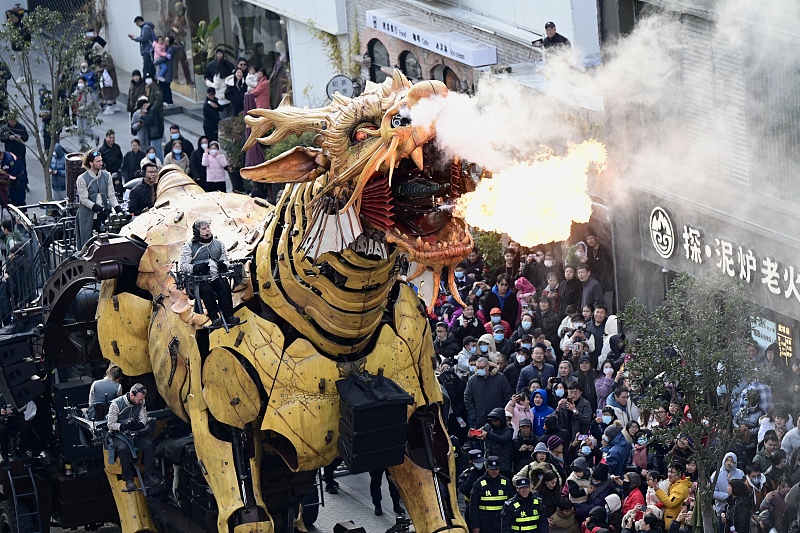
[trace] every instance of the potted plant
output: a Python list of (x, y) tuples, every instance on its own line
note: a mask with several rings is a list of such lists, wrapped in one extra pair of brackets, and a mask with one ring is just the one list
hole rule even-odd
[[(203, 76), (207, 64), (214, 59), (216, 50), (222, 48), (229, 57), (235, 56), (235, 51), (232, 46), (224, 43), (215, 46), (213, 32), (222, 24), (218, 16), (209, 23), (203, 20), (199, 22), (196, 30), (192, 39), (192, 49), (194, 65), (194, 69), (196, 77), (195, 83), (197, 87), (205, 87)], [(197, 97), (200, 98), (205, 94), (205, 90), (197, 89), (198, 93)]]

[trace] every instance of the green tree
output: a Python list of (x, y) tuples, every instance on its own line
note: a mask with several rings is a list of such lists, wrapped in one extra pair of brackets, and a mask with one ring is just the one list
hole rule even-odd
[[(86, 13), (77, 13), (68, 22), (61, 13), (42, 7), (38, 7), (24, 16), (22, 26), (5, 23), (0, 28), (0, 63), (7, 64), (12, 73), (4, 95), (8, 98), (10, 113), (16, 114), (18, 122), (28, 129), (34, 145), (30, 151), (41, 166), (45, 182), (45, 189), (48, 200), (52, 198), (49, 167), (55, 143), (61, 131), (69, 122), (68, 108), (73, 102), (70, 92), (73, 74), (82, 58), (86, 41), (84, 35), (89, 23)], [(44, 85), (51, 89), (52, 98), (46, 98), (44, 110), (39, 105), (39, 88)], [(39, 134), (45, 116), (50, 118), (43, 132), (53, 139), (48, 150)], [(42, 70), (48, 71), (45, 79), (40, 79), (35, 75)], [(59, 101), (58, 94), (67, 95)]]
[[(739, 437), (733, 418), (731, 393), (740, 390), (743, 379), (753, 380), (755, 366), (746, 353), (746, 341), (752, 338), (753, 327), (758, 309), (747, 297), (744, 284), (716, 273), (699, 279), (683, 274), (678, 275), (670, 288), (662, 305), (651, 312), (635, 299), (629, 302), (621, 316), (627, 336), (634, 338), (628, 350), (637, 355), (625, 367), (632, 375), (634, 388), (642, 388), (643, 398), (639, 400), (643, 407), (652, 412), (659, 402), (649, 391), (661, 392), (664, 384), (670, 384), (682, 394), (682, 403), (688, 407), (692, 419), (684, 418), (679, 428), (654, 431), (654, 437), (664, 442), (674, 439), (678, 431), (694, 441), (693, 449), (699, 472), (699, 479), (703, 480), (719, 469), (725, 453), (735, 444)], [(713, 483), (700, 483), (694, 524), (709, 532), (714, 532)]]

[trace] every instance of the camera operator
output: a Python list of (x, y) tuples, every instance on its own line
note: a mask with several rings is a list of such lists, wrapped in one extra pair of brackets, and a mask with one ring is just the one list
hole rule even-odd
[(143, 453), (144, 473), (145, 482), (149, 485), (158, 485), (158, 480), (154, 477), (155, 467), (153, 449), (153, 444), (146, 431), (148, 420), (146, 408), (144, 404), (147, 390), (142, 384), (137, 383), (131, 388), (130, 392), (116, 399), (110, 404), (107, 420), (114, 449), (121, 463), (123, 479), (126, 483), (126, 490), (132, 491), (137, 489), (134, 481), (135, 470), (132, 464), (132, 456), (130, 448), (126, 440), (130, 441)]
[(571, 351), (570, 345), (580, 344), (586, 342), (589, 348), (589, 352), (593, 352), (595, 347), (595, 339), (591, 332), (585, 330), (585, 323), (583, 315), (579, 313), (573, 316), (571, 326), (565, 328), (562, 337), (561, 348), (564, 353)]
[(199, 283), (199, 292), (208, 317), (212, 322), (212, 327), (223, 327), (222, 319), (218, 316), (221, 311), (227, 325), (235, 325), (240, 323), (240, 319), (233, 314), (233, 307), (231, 289), (227, 281), (219, 275), (230, 269), (224, 244), (218, 239), (214, 238), (210, 228), (210, 220), (198, 220), (192, 225), (193, 235), (192, 240), (183, 245), (181, 251), (180, 270), (185, 273), (200, 277), (196, 282)]
[(103, 170), (103, 155), (98, 151), (89, 151), (84, 157), (83, 167), (87, 170), (77, 178), (76, 187), (79, 200), (76, 228), (76, 249), (80, 250), (87, 241), (92, 237), (93, 231), (101, 232), (101, 227), (113, 210), (121, 214), (122, 210), (119, 205), (111, 176), (107, 171)]
[(156, 187), (158, 168), (156, 164), (148, 159), (142, 159), (142, 170), (144, 174), (142, 181), (132, 189), (129, 196), (128, 211), (134, 216), (140, 215), (146, 210), (154, 206), (156, 195)]

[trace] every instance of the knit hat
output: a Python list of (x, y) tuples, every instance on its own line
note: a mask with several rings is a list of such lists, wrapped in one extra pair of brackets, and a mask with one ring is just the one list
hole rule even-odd
[(605, 463), (601, 463), (596, 466), (592, 472), (591, 477), (596, 480), (602, 482), (607, 481), (609, 473), (609, 468)]
[(590, 470), (587, 462), (584, 457), (579, 457), (573, 461), (571, 467), (573, 471), (582, 471), (587, 478), (590, 474)]
[(534, 455), (541, 452), (549, 454), (550, 452), (546, 444), (541, 442), (538, 442), (533, 452), (533, 456)]
[(598, 506), (596, 506), (591, 509), (589, 513), (589, 517), (594, 521), (601, 522), (605, 522), (607, 517), (605, 508)]
[(609, 512), (613, 513), (615, 511), (621, 508), (621, 501), (620, 497), (616, 494), (609, 494), (605, 499)]
[(557, 435), (553, 435), (548, 438), (546, 446), (551, 451), (555, 449), (559, 446), (563, 445), (563, 439)]
[(607, 427), (604, 432), (604, 437), (606, 437), (609, 443), (613, 441), (615, 437), (621, 433), (621, 429), (616, 425), (612, 423), (612, 424)]
[(524, 418), (521, 418), (518, 424), (519, 427), (526, 426), (532, 427), (532, 421), (528, 418), (526, 417), (522, 417)]

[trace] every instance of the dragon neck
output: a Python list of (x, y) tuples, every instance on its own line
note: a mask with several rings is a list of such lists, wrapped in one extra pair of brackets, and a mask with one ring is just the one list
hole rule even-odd
[(287, 187), (277, 205), (275, 217), (269, 222), (265, 237), (258, 249), (258, 277), (261, 284), (260, 294), (263, 301), (324, 353), (334, 357), (346, 356), (359, 353), (366, 347), (384, 317), (390, 292), (395, 283), (399, 267), (397, 249), (383, 254), (385, 258), (357, 253), (354, 245), (339, 251), (324, 251), (314, 261), (310, 250), (315, 244), (315, 237), (305, 238), (313, 221), (309, 206), (314, 195), (315, 183), (307, 183)]

